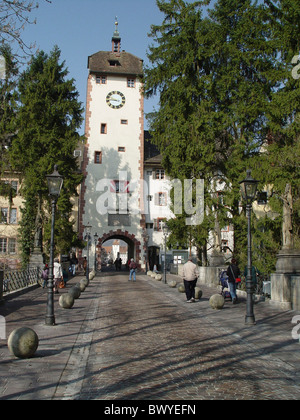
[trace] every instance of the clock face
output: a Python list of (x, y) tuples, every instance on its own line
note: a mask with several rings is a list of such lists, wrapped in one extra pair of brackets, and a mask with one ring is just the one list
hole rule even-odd
[(124, 106), (125, 102), (125, 95), (118, 91), (113, 91), (109, 93), (106, 98), (107, 105), (114, 109), (119, 109)]

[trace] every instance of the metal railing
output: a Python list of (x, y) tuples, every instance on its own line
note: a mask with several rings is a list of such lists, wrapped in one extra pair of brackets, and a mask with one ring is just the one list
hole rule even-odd
[(38, 268), (32, 268), (30, 269), (14, 271), (5, 271), (3, 277), (3, 295), (16, 291), (21, 290), (38, 283), (40, 279), (41, 275), (41, 270)]

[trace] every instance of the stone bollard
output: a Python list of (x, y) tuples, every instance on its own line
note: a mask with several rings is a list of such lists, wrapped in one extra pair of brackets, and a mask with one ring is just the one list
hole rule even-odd
[(80, 284), (82, 284), (86, 287), (85, 288), (89, 286), (89, 280), (88, 280), (85, 278), (84, 278), (80, 280)]
[(69, 292), (67, 293), (75, 299), (79, 299), (80, 295), (81, 297), (81, 292), (79, 288), (80, 287), (74, 286), (68, 291)]
[(185, 293), (185, 288), (184, 284), (179, 284), (179, 286), (177, 288), (178, 292), (183, 293)]
[(219, 310), (223, 309), (225, 302), (225, 300), (223, 296), (219, 294), (214, 294), (216, 295), (212, 295), (209, 301), (209, 303), (212, 309), (216, 309)]
[(169, 287), (174, 288), (176, 288), (177, 284), (178, 283), (174, 280), (172, 280), (167, 283)]
[(202, 290), (198, 287), (195, 287), (195, 299), (201, 299), (203, 294)]
[(150, 276), (154, 273), (153, 272), (149, 270), (148, 272), (147, 270), (147, 275)]
[(70, 309), (74, 306), (74, 302), (75, 302), (73, 295), (72, 297), (69, 293), (65, 293), (61, 295), (59, 299), (59, 304), (61, 308), (66, 309)]
[(8, 339), (8, 347), (11, 354), (18, 358), (23, 359), (31, 358), (35, 353), (38, 347), (39, 341), (37, 334), (31, 329), (26, 327), (22, 327), (14, 330), (10, 335)]
[(160, 281), (162, 280), (162, 275), (161, 274), (157, 274), (155, 277), (155, 280)]
[(85, 283), (80, 281), (80, 283), (77, 283), (76, 286), (77, 287), (80, 289), (81, 293), (85, 291), (86, 287)]
[(89, 274), (89, 280), (93, 280), (95, 278), (96, 274), (94, 270), (92, 270)]

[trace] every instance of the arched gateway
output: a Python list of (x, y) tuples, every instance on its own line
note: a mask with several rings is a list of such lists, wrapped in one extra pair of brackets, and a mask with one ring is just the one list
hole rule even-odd
[(136, 239), (135, 235), (131, 234), (127, 231), (123, 231), (119, 230), (113, 231), (112, 230), (100, 237), (98, 240), (98, 249), (105, 242), (112, 239), (117, 239), (122, 240), (127, 243), (128, 247), (128, 257), (129, 259), (133, 258), (135, 261), (139, 262), (141, 257), (142, 247), (141, 242)]

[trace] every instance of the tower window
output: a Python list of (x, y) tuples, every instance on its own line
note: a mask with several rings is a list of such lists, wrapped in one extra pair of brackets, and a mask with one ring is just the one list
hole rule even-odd
[(95, 154), (94, 163), (97, 164), (102, 164), (102, 152), (100, 151), (96, 151)]
[(100, 130), (101, 134), (107, 134), (107, 124), (103, 123), (101, 125), (101, 132)]
[(120, 62), (117, 60), (109, 60), (109, 63), (111, 67), (116, 67), (121, 66)]
[(131, 88), (135, 88), (135, 79), (127, 79), (127, 87)]
[(99, 84), (106, 84), (107, 80), (106, 76), (96, 76), (96, 83)]

